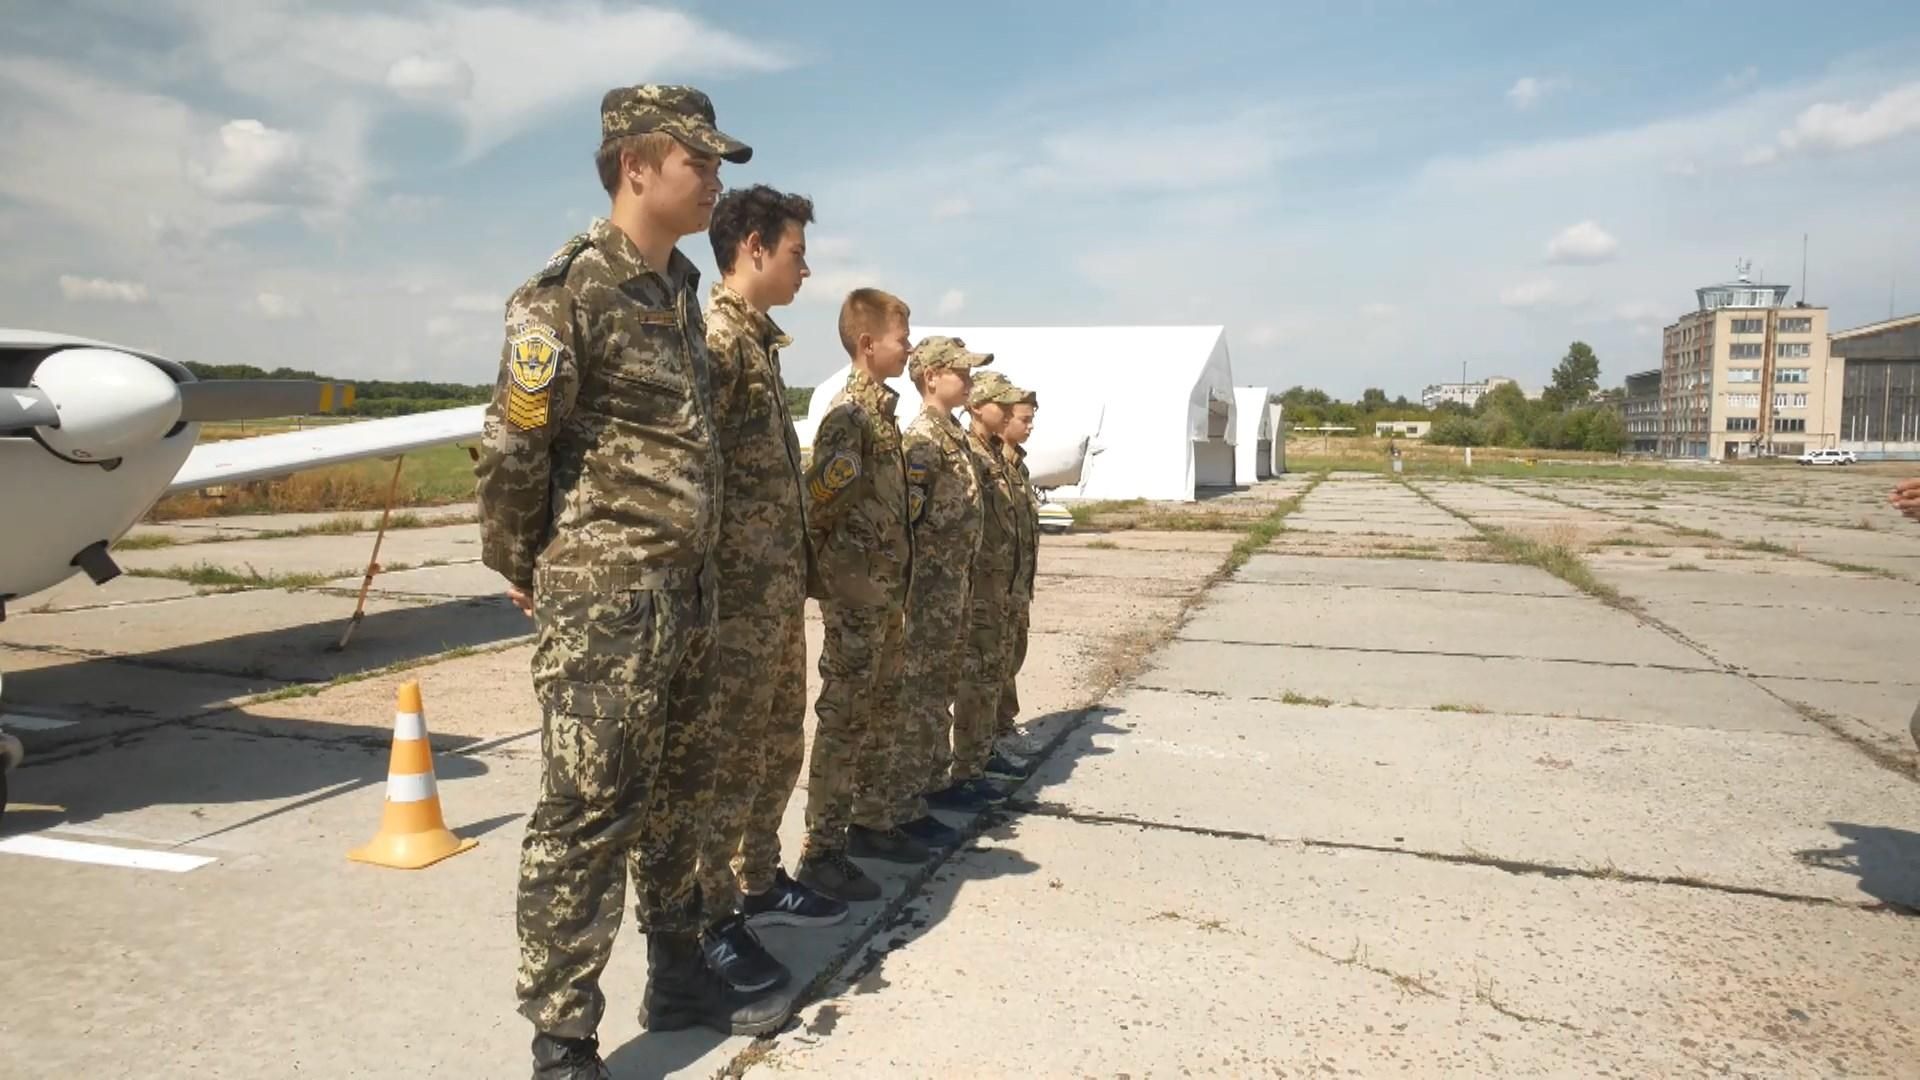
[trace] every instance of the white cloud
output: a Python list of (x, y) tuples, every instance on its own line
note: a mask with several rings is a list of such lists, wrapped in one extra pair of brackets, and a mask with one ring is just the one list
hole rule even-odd
[(937, 306), (937, 313), (941, 316), (950, 316), (958, 313), (963, 310), (966, 304), (966, 294), (960, 289), (949, 289), (941, 297)]
[(1377, 320), (1390, 318), (1396, 314), (1398, 309), (1394, 305), (1377, 301), (1361, 305), (1360, 314), (1365, 318)]
[(1528, 76), (1518, 79), (1508, 90), (1505, 96), (1514, 107), (1523, 110), (1530, 109), (1546, 95), (1563, 87), (1565, 80)]
[(1568, 227), (1552, 238), (1547, 247), (1548, 261), (1566, 264), (1593, 264), (1608, 261), (1618, 253), (1618, 241), (1592, 220), (1587, 220)]
[(1758, 81), (1759, 73), (1756, 66), (1750, 65), (1739, 71), (1731, 73), (1723, 77), (1720, 83), (1721, 88), (1726, 91), (1737, 91), (1745, 89), (1753, 85)]
[(441, 339), (450, 337), (459, 331), (460, 321), (448, 316), (442, 315), (429, 318), (424, 325), (425, 332), (430, 338)]
[(1743, 165), (1752, 166), (1759, 166), (1774, 163), (1779, 157), (1779, 152), (1774, 146), (1766, 145), (1751, 148), (1742, 153), (1740, 160)]
[(1629, 301), (1617, 305), (1613, 313), (1615, 318), (1621, 321), (1636, 323), (1659, 322), (1664, 323), (1668, 315), (1667, 310), (1660, 305), (1645, 301)]
[(1270, 324), (1255, 324), (1248, 330), (1247, 337), (1249, 344), (1259, 347), (1266, 347), (1278, 343), (1282, 337), (1282, 332), (1280, 328)]
[(854, 243), (851, 237), (836, 233), (824, 233), (814, 234), (810, 232), (807, 238), (807, 252), (810, 260), (828, 260), (845, 258), (854, 251)]
[(204, 189), (217, 198), (238, 202), (270, 203), (282, 199), (300, 183), (306, 172), (305, 153), (299, 139), (290, 133), (273, 129), (256, 120), (240, 119), (223, 124), (218, 134), (218, 146), (210, 164), (196, 161), (191, 167), (192, 174)]
[(1851, 101), (1814, 104), (1801, 112), (1792, 128), (1780, 133), (1778, 142), (1782, 150), (1841, 151), (1855, 149), (1887, 141), (1920, 129), (1920, 81), (1895, 87), (1864, 106)]
[[(199, 31), (197, 46), (214, 72), (230, 86), (295, 110), (328, 90), (358, 92), (371, 101), (394, 93), (447, 111), (460, 121), (467, 135), (466, 156), (473, 159), (565, 108), (595, 103), (607, 87), (653, 81), (697, 82), (713, 93), (712, 81), (731, 74), (777, 71), (790, 65), (785, 50), (724, 31), (694, 16), (657, 8), (631, 7), (602, 0), (568, 0), (526, 9), (502, 5), (468, 6), (444, 0), (429, 0), (391, 12), (268, 4), (238, 6), (222, 0), (180, 0)], [(720, 127), (753, 143), (753, 127), (717, 93)]]
[(1561, 300), (1561, 294), (1558, 286), (1550, 279), (1535, 279), (1504, 288), (1499, 295), (1500, 304), (1512, 308), (1522, 309), (1540, 307)]
[(263, 291), (257, 294), (255, 301), (255, 312), (268, 319), (281, 320), (297, 318), (304, 314), (304, 307), (296, 300), (279, 293)]
[(934, 205), (932, 209), (932, 217), (936, 220), (944, 220), (968, 216), (973, 210), (973, 204), (971, 200), (963, 196), (957, 196), (944, 199)]
[(456, 56), (411, 54), (396, 61), (388, 70), (385, 81), (388, 88), (403, 97), (423, 101), (462, 100), (470, 97), (473, 84), (473, 72), (465, 62)]
[(63, 296), (71, 301), (99, 301), (130, 304), (145, 304), (149, 298), (147, 288), (143, 283), (97, 278), (84, 278), (73, 275), (60, 275), (59, 286)]
[(1055, 132), (1039, 137), (1034, 163), (1014, 170), (1014, 179), (1037, 187), (1172, 192), (1197, 191), (1232, 186), (1264, 179), (1283, 155), (1276, 116), (1269, 110), (1254, 110), (1209, 121), (1171, 120)]

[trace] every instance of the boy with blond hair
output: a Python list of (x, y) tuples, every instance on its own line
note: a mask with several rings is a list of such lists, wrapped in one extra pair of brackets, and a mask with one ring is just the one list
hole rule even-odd
[(885, 384), (905, 370), (909, 349), (909, 307), (899, 298), (878, 289), (864, 288), (851, 292), (842, 305), (838, 331), (854, 368), (843, 392), (820, 420), (806, 477), (808, 531), (817, 555), (825, 633), (819, 669), (824, 684), (815, 705), (817, 723), (809, 771), (806, 849), (796, 878), (807, 887), (848, 902), (878, 899), (880, 887), (847, 857), (851, 855), (910, 863), (925, 860), (929, 849), (897, 828), (891, 788), (902, 737), (900, 710), (905, 603), (912, 562), (906, 470), (895, 415), (898, 395)]

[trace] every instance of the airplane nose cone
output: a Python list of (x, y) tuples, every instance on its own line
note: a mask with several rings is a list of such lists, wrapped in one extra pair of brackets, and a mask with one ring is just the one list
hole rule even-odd
[(137, 356), (109, 349), (77, 348), (52, 353), (35, 368), (31, 383), (46, 394), (59, 411), (59, 427), (38, 429), (41, 439), (54, 451), (77, 461), (94, 462), (122, 458), (158, 441), (180, 418), (180, 398), (173, 380), (157, 366)]

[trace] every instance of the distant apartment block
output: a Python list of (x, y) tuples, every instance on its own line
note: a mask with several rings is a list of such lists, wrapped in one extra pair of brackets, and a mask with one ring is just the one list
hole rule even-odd
[(1485, 395), (1500, 385), (1514, 383), (1512, 379), (1499, 376), (1492, 376), (1483, 381), (1466, 383), (1459, 382), (1428, 385), (1422, 392), (1422, 404), (1430, 410), (1445, 402), (1457, 403), (1471, 408)]
[(1374, 424), (1376, 437), (1399, 437), (1423, 439), (1431, 432), (1432, 421), (1416, 420), (1395, 420), (1393, 421), (1378, 421)]
[[(1697, 309), (1665, 328), (1658, 390), (1656, 453), (1673, 458), (1734, 458), (1799, 455), (1804, 449), (1835, 446), (1839, 439), (1842, 400), (1839, 361), (1830, 357), (1826, 308), (1805, 305), (1783, 306), (1790, 286), (1754, 283), (1743, 266), (1736, 280), (1697, 289)], [(1636, 447), (1645, 440), (1642, 432), (1633, 434)]]

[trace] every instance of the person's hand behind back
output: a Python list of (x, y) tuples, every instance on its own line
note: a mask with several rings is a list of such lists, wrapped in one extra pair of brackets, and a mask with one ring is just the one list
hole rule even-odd
[(1907, 517), (1920, 522), (1920, 477), (1900, 482), (1889, 497), (1890, 503)]

